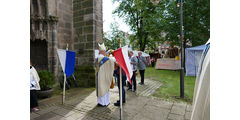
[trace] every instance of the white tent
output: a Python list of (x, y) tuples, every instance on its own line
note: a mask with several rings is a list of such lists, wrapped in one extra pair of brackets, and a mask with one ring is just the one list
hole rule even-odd
[(198, 68), (200, 59), (203, 52), (206, 47), (206, 45), (200, 45), (202, 46), (198, 46), (190, 48), (186, 48), (185, 55), (185, 60), (186, 72), (186, 76), (196, 76), (197, 72), (198, 72)]
[(210, 120), (210, 40), (209, 40), (206, 46), (206, 48), (200, 60), (199, 66), (199, 70), (197, 75), (195, 84), (193, 100), (192, 107), (192, 111), (191, 120)]
[[(144, 52), (142, 52), (142, 56), (145, 57), (150, 57), (150, 55)], [(138, 52), (141, 52), (139, 51), (133, 51), (133, 56), (138, 56)]]
[[(147, 64), (149, 66), (151, 64), (150, 55), (144, 52), (142, 52), (142, 56), (146, 58)], [(141, 52), (139, 51), (135, 51), (137, 50), (133, 51), (133, 56), (138, 56), (138, 52)]]
[[(150, 55), (144, 52), (142, 52), (142, 56), (146, 58), (147, 63), (149, 66), (151, 62), (150, 59)], [(99, 54), (99, 50), (95, 50), (95, 58), (96, 60)], [(133, 51), (133, 56), (138, 56), (138, 52), (141, 52), (139, 51)]]

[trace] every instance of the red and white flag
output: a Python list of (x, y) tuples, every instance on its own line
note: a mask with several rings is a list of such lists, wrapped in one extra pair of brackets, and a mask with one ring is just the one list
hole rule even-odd
[(126, 46), (123, 47), (118, 49), (113, 52), (114, 54), (114, 56), (117, 62), (125, 72), (129, 80), (130, 84), (132, 84), (131, 78), (133, 73), (130, 63), (129, 57), (128, 54), (128, 47)]

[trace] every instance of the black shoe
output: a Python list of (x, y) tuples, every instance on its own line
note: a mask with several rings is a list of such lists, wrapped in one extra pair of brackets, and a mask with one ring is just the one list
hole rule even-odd
[[(114, 106), (120, 106), (120, 102), (116, 102), (115, 104), (114, 102)], [(123, 103), (125, 103), (124, 101)]]
[(97, 105), (100, 107), (104, 107), (104, 106), (98, 103)]
[(136, 90), (135, 90), (132, 92), (136, 92)]
[(120, 102), (116, 102), (115, 104), (114, 102), (114, 106), (120, 106)]
[[(121, 101), (117, 100), (118, 103), (121, 103), (119, 102)], [(125, 103), (125, 101), (122, 102)]]
[(144, 84), (140, 83), (138, 84), (142, 85)]
[(106, 106), (110, 105), (110, 103), (107, 105), (102, 105), (98, 103), (98, 106), (101, 107), (108, 107)]
[[(120, 101), (118, 99), (117, 102), (114, 103), (114, 106), (120, 106)], [(125, 103), (125, 101), (122, 102)]]
[(127, 91), (132, 90), (132, 88), (128, 88)]

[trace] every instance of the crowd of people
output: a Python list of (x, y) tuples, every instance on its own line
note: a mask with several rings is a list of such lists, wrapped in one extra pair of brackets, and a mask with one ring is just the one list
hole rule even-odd
[[(111, 54), (108, 58), (106, 55), (106, 48), (103, 43), (102, 45), (99, 45), (99, 55), (96, 61), (97, 74), (96, 78), (96, 90), (97, 96), (98, 106), (103, 106), (101, 107), (108, 106), (110, 103), (110, 96), (109, 91), (110, 87), (109, 87), (113, 81), (113, 75), (116, 76), (117, 80), (117, 84), (119, 92), (119, 96), (120, 94), (120, 68), (118, 64), (112, 55)], [(145, 58), (142, 56), (142, 52), (138, 52), (138, 56), (133, 56), (133, 52), (129, 50), (128, 54), (130, 63), (132, 70), (131, 72), (133, 73), (131, 77), (132, 84), (131, 85), (129, 81), (127, 85), (126, 82), (127, 78), (126, 74), (122, 68), (122, 103), (126, 103), (126, 94), (124, 86), (128, 86), (127, 90), (131, 90), (136, 93), (137, 86), (136, 82), (136, 78), (137, 74), (138, 74), (137, 69), (139, 69), (141, 80), (140, 85), (144, 85), (144, 75), (147, 63)], [(120, 100), (118, 100), (113, 104), (116, 106), (120, 106)]]
[[(96, 91), (98, 106), (105, 107), (103, 106), (108, 106), (110, 103), (110, 95), (109, 91), (110, 87), (113, 83), (113, 75), (115, 76), (117, 80), (117, 84), (119, 92), (119, 96), (120, 94), (120, 67), (113, 56), (111, 54), (108, 58), (108, 56), (106, 56), (106, 48), (104, 44), (100, 45), (99, 43), (99, 55), (97, 59), (95, 64), (97, 72), (96, 77)], [(138, 68), (140, 73), (141, 79), (140, 85), (144, 85), (144, 75), (147, 63), (145, 58), (143, 57), (141, 52), (138, 53), (138, 56), (133, 56), (133, 52), (129, 50), (128, 54), (130, 63), (132, 70), (131, 72), (133, 73), (131, 77), (132, 84), (130, 84), (129, 80), (127, 83), (127, 78), (126, 74), (123, 69), (121, 70), (122, 76), (122, 103), (126, 103), (126, 94), (124, 86), (128, 86), (128, 90), (135, 92), (137, 91), (136, 77), (138, 73)], [(41, 89), (39, 83), (40, 79), (36, 70), (32, 65), (32, 63), (30, 60), (30, 107), (31, 111), (38, 111), (38, 100), (36, 91)], [(120, 106), (120, 99), (113, 104), (116, 106)]]

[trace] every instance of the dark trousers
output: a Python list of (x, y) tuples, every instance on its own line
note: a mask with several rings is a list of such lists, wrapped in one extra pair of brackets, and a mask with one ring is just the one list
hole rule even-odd
[(145, 70), (139, 70), (141, 78), (141, 84), (144, 84), (144, 76)]
[[(124, 103), (126, 100), (125, 93), (124, 84), (126, 80), (126, 76), (122, 76), (122, 99)], [(119, 94), (119, 100), (120, 98), (120, 77), (121, 76), (117, 75), (118, 86)]]
[[(133, 75), (131, 79), (132, 83), (134, 87), (134, 91), (136, 91), (136, 86), (137, 88), (136, 83), (136, 78), (135, 73), (138, 71), (133, 71)], [(132, 89), (132, 86), (129, 82), (129, 89)]]
[(153, 68), (155, 64), (155, 63), (156, 62), (152, 62), (151, 64)]
[(33, 108), (38, 106), (38, 103), (36, 90), (30, 90), (30, 108)]

